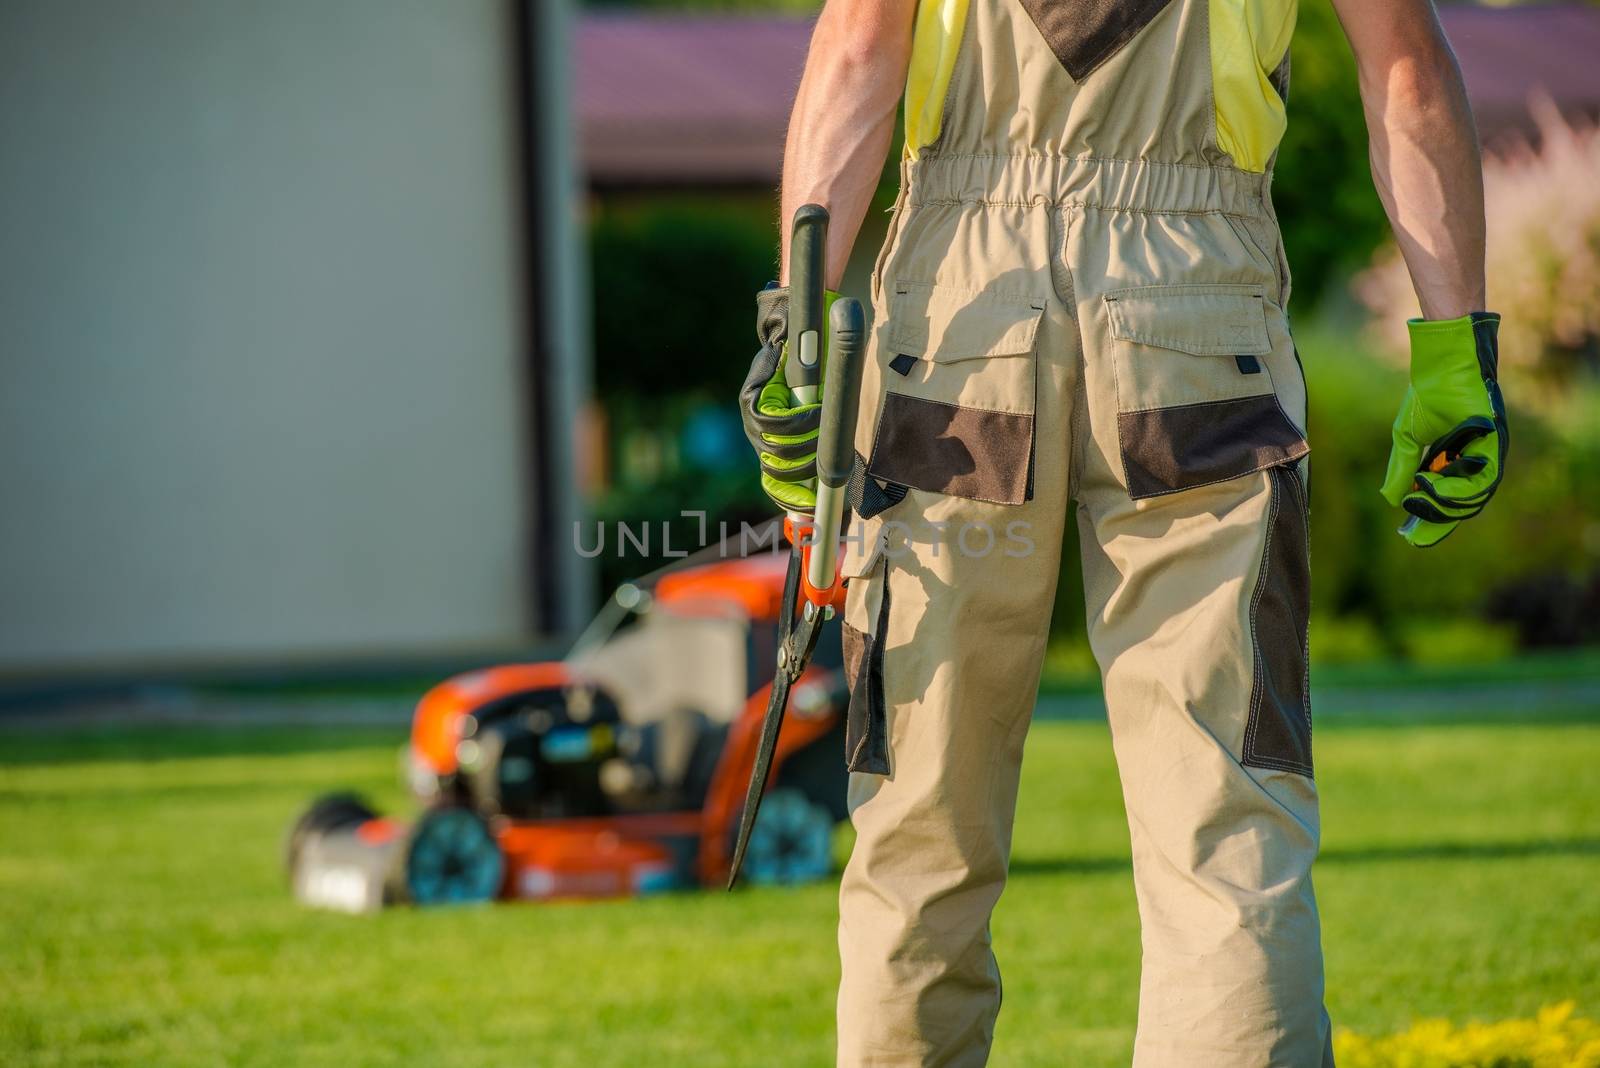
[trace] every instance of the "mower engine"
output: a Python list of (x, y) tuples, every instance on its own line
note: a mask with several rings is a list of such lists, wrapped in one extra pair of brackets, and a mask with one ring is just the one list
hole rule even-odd
[(429, 762), (432, 755), (413, 748), (424, 796), (438, 795), (469, 807), (487, 817), (503, 816), (518, 820), (553, 819), (599, 816), (610, 810), (601, 782), (601, 768), (617, 757), (619, 721), (617, 706), (604, 694), (588, 688), (533, 690), (496, 699), (454, 718), (454, 767), (447, 761)]

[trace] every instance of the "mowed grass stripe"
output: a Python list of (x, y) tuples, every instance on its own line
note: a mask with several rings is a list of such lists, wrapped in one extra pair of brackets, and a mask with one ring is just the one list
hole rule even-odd
[[(0, 1064), (450, 1064), (819, 1066), (831, 1063), (836, 887), (692, 894), (637, 901), (385, 914), (361, 919), (306, 911), (289, 901), (279, 855), (286, 825), (315, 792), (353, 786), (390, 812), (408, 809), (397, 783), (398, 734), (390, 730), (285, 728), (0, 731)], [(1330, 723), (1317, 734), (1318, 783), (1324, 797), (1325, 860), (1317, 870), (1329, 963), (1329, 1004), (1338, 1023), (1373, 1033), (1401, 1028), (1414, 1016), (1520, 1016), (1568, 996), (1600, 1013), (1600, 789), (1600, 724), (1580, 716), (1449, 724), (1433, 713), (1412, 724)], [(1093, 721), (1036, 724), (1026, 760), (1011, 884), (995, 918), (994, 937), (1006, 983), (995, 1065), (1126, 1065), (1136, 1006), (1138, 938), (1124, 817), (1106, 727)]]

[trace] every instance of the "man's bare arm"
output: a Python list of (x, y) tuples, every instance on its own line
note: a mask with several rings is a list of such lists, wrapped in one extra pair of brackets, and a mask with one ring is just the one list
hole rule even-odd
[(817, 22), (788, 129), (782, 179), (780, 231), (783, 235), (782, 281), (787, 282), (789, 223), (799, 205), (819, 203), (831, 212), (825, 280), (829, 288), (838, 289), (849, 255), (876, 187), (894, 131), (897, 106), (906, 81), (916, 0), (828, 0)]
[(1465, 87), (1431, 0), (1332, 0), (1355, 55), (1370, 141), (1370, 168), (1427, 319), (1452, 319), (1486, 307), (1484, 209), (1481, 159)]

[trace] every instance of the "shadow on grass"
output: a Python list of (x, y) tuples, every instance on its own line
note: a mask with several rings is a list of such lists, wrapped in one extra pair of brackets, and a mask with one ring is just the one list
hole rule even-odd
[(1344, 693), (1325, 695), (1320, 703), (1314, 694), (1313, 703), (1317, 729), (1484, 726), (1517, 728), (1600, 723), (1600, 686), (1581, 691), (1522, 688), (1467, 693), (1418, 695), (1386, 694), (1375, 699)]
[[(1579, 857), (1600, 856), (1600, 836), (1565, 839), (1538, 839), (1525, 841), (1416, 843), (1347, 848), (1324, 849), (1317, 862), (1319, 866), (1333, 866), (1422, 861), (1453, 861), (1517, 860), (1538, 857)], [(1131, 870), (1131, 860), (1126, 857), (1067, 857), (1057, 858), (1028, 857), (1013, 859), (1009, 869), (1012, 877), (1063, 875), (1094, 875)]]
[(1513, 860), (1537, 857), (1600, 855), (1600, 837), (1580, 837), (1564, 839), (1537, 839), (1522, 841), (1482, 842), (1450, 842), (1388, 845), (1325, 850), (1319, 859), (1318, 864), (1355, 864), (1433, 860)]
[(121, 762), (153, 762), (204, 758), (282, 756), (401, 746), (407, 737), (405, 726), (279, 726), (224, 723), (215, 725), (205, 724), (73, 727), (28, 726), (0, 729), (0, 768), (27, 766)]
[[(1312, 696), (1317, 729), (1483, 726), (1496, 727), (1532, 727), (1600, 723), (1600, 687), (1595, 687), (1593, 701), (1565, 690), (1557, 692), (1522, 690), (1472, 694), (1456, 693), (1317, 693)], [(1100, 696), (1046, 694), (1041, 696), (1034, 717), (1034, 723), (1069, 722), (1106, 722), (1105, 706)]]
[(1065, 857), (1061, 858), (1029, 857), (1012, 859), (1009, 868), (1011, 878), (1034, 876), (1067, 875), (1086, 876), (1131, 871), (1131, 860), (1126, 857)]

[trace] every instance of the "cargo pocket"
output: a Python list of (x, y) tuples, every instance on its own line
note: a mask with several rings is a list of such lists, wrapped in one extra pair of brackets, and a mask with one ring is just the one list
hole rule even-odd
[(1019, 504), (1031, 497), (1035, 400), (1035, 343), (1045, 303), (990, 296), (950, 287), (900, 282), (892, 295), (883, 354), (885, 390), (866, 473), (885, 482), (941, 494), (1001, 504)]
[(889, 775), (887, 712), (884, 693), (884, 651), (890, 607), (888, 584), (888, 560), (883, 558), (870, 576), (854, 580), (868, 583), (864, 629), (853, 626), (848, 611), (842, 627), (844, 670), (849, 693), (849, 701), (846, 719), (846, 762), (849, 771), (881, 775)]
[(1251, 605), (1250, 621), (1254, 654), (1252, 691), (1241, 759), (1243, 764), (1313, 776), (1312, 725), (1308, 679), (1310, 585), (1307, 508), (1304, 487), (1297, 473), (1286, 466), (1271, 469), (1270, 513), (1261, 565)]
[(1271, 370), (1273, 347), (1268, 329), (1263, 287), (1254, 285), (1181, 285), (1118, 290), (1103, 297), (1109, 323), (1118, 400), (1118, 434), (1126, 487), (1135, 500), (1216, 483), (1297, 460), (1310, 451), (1305, 438), (1280, 405)]

